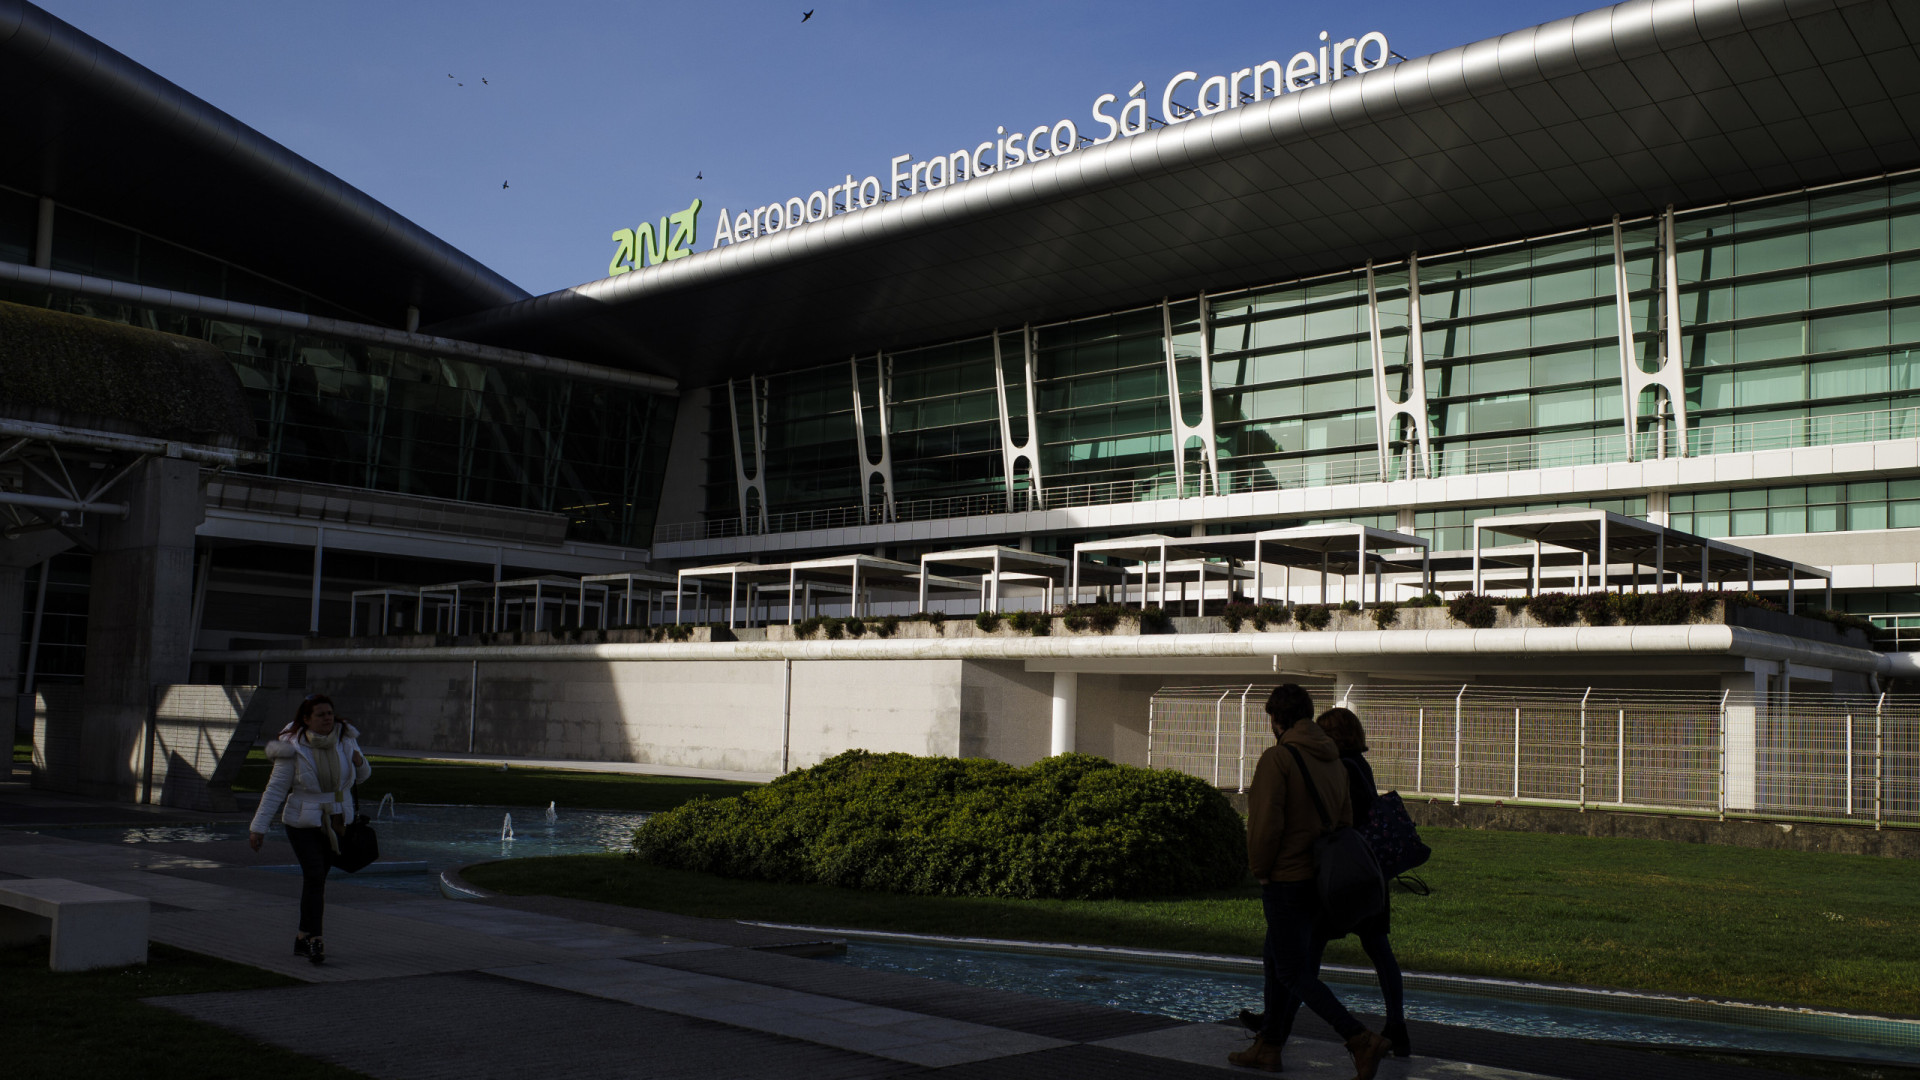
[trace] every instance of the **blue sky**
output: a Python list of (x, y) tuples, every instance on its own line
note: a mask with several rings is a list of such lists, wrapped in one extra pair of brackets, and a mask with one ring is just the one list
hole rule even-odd
[(1422, 55), (1586, 10), (1589, 3), (1366, 0), (1319, 4), (1222, 0), (1201, 4), (881, 0), (681, 3), (336, 2), (307, 4), (198, 0), (37, 0), (49, 10), (382, 201), (536, 294), (604, 277), (614, 231), (704, 201), (697, 251), (708, 249), (718, 209), (745, 210), (836, 183), (846, 174), (886, 176), (889, 157), (908, 152), (921, 159), (993, 138), (996, 125), (1031, 127), (1070, 116), (1086, 131), (1093, 98), (1146, 80), (1150, 98), (1176, 72), (1222, 73), (1317, 46), (1321, 29), (1339, 38), (1380, 30), (1402, 56)]

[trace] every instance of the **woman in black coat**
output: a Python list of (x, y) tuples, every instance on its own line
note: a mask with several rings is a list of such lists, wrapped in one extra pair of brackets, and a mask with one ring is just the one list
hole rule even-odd
[[(1392, 1042), (1395, 1056), (1408, 1057), (1410, 1048), (1404, 1017), (1404, 986), (1401, 970), (1390, 944), (1390, 901), (1379, 913), (1360, 922), (1352, 930), (1375, 969), (1384, 1000), (1387, 1019), (1381, 1033)], [(1364, 756), (1368, 750), (1364, 728), (1356, 714), (1345, 708), (1337, 707), (1324, 712), (1317, 721), (1338, 746), (1348, 771), (1353, 810), (1353, 827), (1365, 833), (1378, 790), (1373, 771)]]

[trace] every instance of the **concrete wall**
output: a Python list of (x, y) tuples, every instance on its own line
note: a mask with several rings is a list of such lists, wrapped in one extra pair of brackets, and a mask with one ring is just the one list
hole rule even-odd
[[(503, 662), (478, 665), (478, 705), (472, 709), (472, 750), (482, 754), (589, 761), (629, 761), (718, 771), (779, 773), (783, 765), (805, 767), (850, 748), (932, 755), (963, 754), (963, 690), (974, 664), (958, 661), (793, 661), (791, 723), (787, 711), (787, 664), (780, 660), (701, 662)], [(461, 752), (469, 750), (469, 713), (475, 669), (468, 663), (310, 664), (305, 677), (306, 692), (326, 693), (373, 747)], [(1047, 749), (1047, 698), (1043, 694), (1032, 709), (1040, 755)], [(998, 745), (1028, 738), (1010, 724), (999, 738), (978, 742), (979, 751), (1001, 757)], [(284, 703), (269, 707), (269, 727), (276, 731), (301, 694), (289, 692)], [(981, 699), (988, 710), (1001, 707), (1002, 693)], [(1050, 686), (1050, 675), (1020, 676), (1027, 681)]]

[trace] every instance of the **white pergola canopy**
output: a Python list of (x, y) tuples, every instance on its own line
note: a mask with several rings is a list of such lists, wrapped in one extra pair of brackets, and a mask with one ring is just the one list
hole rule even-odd
[(1704, 589), (1716, 583), (1743, 582), (1750, 591), (1761, 580), (1785, 580), (1788, 592), (1788, 611), (1793, 609), (1800, 580), (1819, 581), (1825, 586), (1826, 606), (1831, 607), (1831, 571), (1766, 554), (1736, 545), (1599, 509), (1568, 509), (1483, 518), (1474, 523), (1473, 587), (1476, 592), (1483, 588), (1483, 535), (1489, 532), (1530, 542), (1534, 550), (1533, 587), (1538, 590), (1541, 565), (1551, 557), (1549, 549), (1579, 553), (1592, 568), (1581, 571), (1579, 591), (1610, 588), (1622, 563), (1636, 588), (1641, 570), (1651, 569), (1655, 588), (1663, 588), (1670, 577), (1681, 585), (1691, 582)]

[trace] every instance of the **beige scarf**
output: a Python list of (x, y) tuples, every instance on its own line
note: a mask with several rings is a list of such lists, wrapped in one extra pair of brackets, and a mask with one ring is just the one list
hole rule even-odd
[[(314, 751), (316, 786), (323, 791), (331, 791), (335, 803), (344, 804), (346, 796), (343, 786), (343, 772), (337, 750), (343, 726), (337, 723), (329, 734), (322, 736), (309, 729), (304, 732), (305, 741)], [(337, 823), (343, 822), (341, 816), (322, 811), (321, 826), (325, 830), (331, 849), (338, 855), (340, 849)]]

